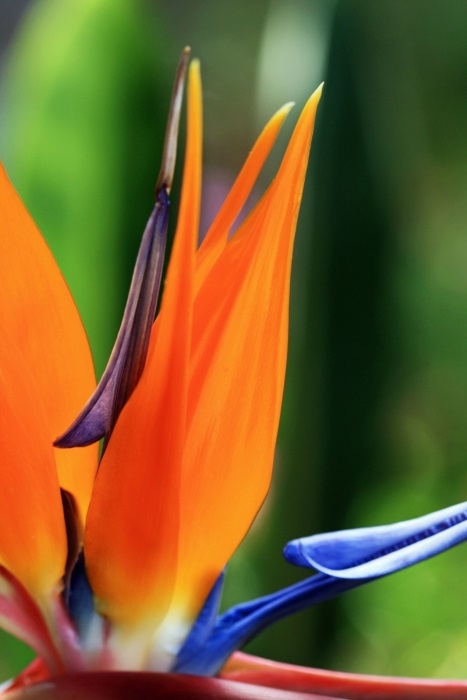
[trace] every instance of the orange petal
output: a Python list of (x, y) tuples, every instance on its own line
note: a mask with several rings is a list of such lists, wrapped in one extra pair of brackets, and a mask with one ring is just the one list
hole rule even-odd
[(215, 218), (196, 255), (196, 289), (198, 289), (212, 265), (226, 246), (230, 231), (242, 209), (274, 144), (285, 119), (294, 103), (288, 103), (276, 112), (266, 125), (256, 141), (243, 166), (230, 191)]
[(194, 614), (249, 527), (267, 492), (270, 482), (283, 390), (287, 348), (290, 269), (294, 236), (317, 106), (320, 94), (318, 89), (305, 107), (295, 129), (276, 179), (257, 206), (227, 245), (203, 283), (195, 300), (186, 441), (180, 500), (180, 546), (175, 606), (180, 614)]
[(177, 565), (179, 480), (183, 455), (187, 398), (189, 349), (190, 345), (195, 247), (198, 233), (201, 172), (201, 88), (198, 62), (190, 65), (188, 88), (188, 135), (180, 214), (157, 329), (140, 382), (120, 415), (102, 461), (88, 515), (85, 538), (85, 552), (88, 572), (92, 587), (98, 598), (101, 610), (113, 620), (122, 624), (143, 622), (152, 627), (165, 613), (170, 602)]
[[(68, 426), (92, 392), (95, 385), (93, 366), (88, 344), (78, 313), (65, 282), (48, 248), (7, 177), (4, 170), (0, 165), (0, 277), (1, 281), (0, 318), (14, 344), (21, 349), (23, 361), (31, 371), (45, 408), (46, 424), (46, 436), (50, 443)], [(83, 515), (89, 501), (97, 460), (97, 446), (79, 450), (55, 450), (61, 485), (76, 496)]]
[(52, 444), (48, 435), (48, 423), (34, 379), (29, 370), (23, 363), (22, 353), (9, 336), (2, 319), (0, 353), (0, 509), (1, 516), (0, 539), (0, 563), (16, 577), (32, 595), (44, 600), (63, 576), (66, 557), (66, 538), (62, 506)]

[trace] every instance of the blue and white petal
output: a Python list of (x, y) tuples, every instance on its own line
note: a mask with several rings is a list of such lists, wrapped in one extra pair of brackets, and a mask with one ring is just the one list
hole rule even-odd
[(219, 616), (213, 625), (213, 611), (217, 605), (221, 583), (216, 584), (191, 632), (179, 651), (174, 668), (174, 672), (201, 675), (215, 675), (233, 652), (270, 625), (284, 617), (327, 600), (358, 586), (413, 565), (467, 540), (467, 502), (421, 517), (392, 525), (349, 530), (298, 539), (289, 543), (284, 549), (285, 559), (296, 565), (314, 568), (321, 573), (270, 595), (236, 606)]
[(414, 519), (390, 525), (349, 530), (312, 536), (295, 540), (287, 544), (284, 550), (284, 556), (290, 563), (300, 566), (310, 567), (332, 576), (350, 579), (359, 579), (379, 577), (395, 572), (434, 556), (466, 540), (467, 536), (467, 501), (460, 504)]

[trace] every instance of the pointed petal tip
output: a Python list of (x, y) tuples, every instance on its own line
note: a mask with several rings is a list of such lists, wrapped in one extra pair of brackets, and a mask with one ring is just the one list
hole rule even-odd
[(314, 122), (315, 115), (321, 98), (324, 84), (323, 81), (314, 91), (307, 100), (303, 109), (301, 116), (303, 118), (307, 117)]
[(196, 75), (199, 79), (201, 71), (201, 66), (199, 58), (195, 58), (191, 60), (189, 68), (189, 74), (193, 77)]
[(304, 111), (308, 109), (316, 110), (321, 98), (324, 85), (323, 81), (314, 91), (308, 99), (305, 106)]
[(325, 84), (323, 80), (318, 87), (316, 89), (312, 95), (312, 97), (315, 97), (315, 99), (319, 99), (321, 97), (323, 89)]
[(289, 101), (283, 105), (278, 109), (270, 120), (270, 123), (274, 123), (275, 121), (279, 121), (279, 123), (282, 123), (288, 115), (293, 107), (297, 104), (293, 101)]

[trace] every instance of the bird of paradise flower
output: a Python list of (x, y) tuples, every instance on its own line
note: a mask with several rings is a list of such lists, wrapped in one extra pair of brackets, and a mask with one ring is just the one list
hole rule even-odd
[[(289, 562), (319, 571), (300, 583), (218, 614), (224, 569), (264, 500), (270, 481), (286, 366), (289, 286), (293, 242), (320, 89), (311, 96), (300, 116), (275, 178), (251, 213), (231, 237), (231, 231), (292, 105), (286, 105), (272, 117), (258, 139), (201, 246), (197, 249), (201, 180), (202, 111), (199, 63), (192, 61), (188, 77), (187, 141), (180, 212), (160, 310), (154, 319), (162, 273), (182, 92), (189, 57), (184, 51), (175, 86), (155, 204), (143, 236), (123, 321), (109, 364), (97, 388), (86, 337), (70, 294), (50, 253), (2, 169), (0, 173), (0, 324), (3, 341), (0, 345), (0, 509), (4, 520), (0, 533), (0, 625), (32, 646), (39, 658), (4, 690), (7, 697), (19, 697), (28, 684), (30, 697), (71, 697), (70, 692), (86, 693), (86, 697), (115, 697), (115, 687), (131, 687), (138, 696), (156, 689), (167, 697), (203, 697), (203, 693), (218, 693), (225, 697), (256, 697), (238, 679), (267, 688), (267, 697), (314, 697), (313, 692), (351, 697), (419, 697), (463, 697), (467, 684), (370, 678), (290, 667), (235, 653), (246, 641), (282, 617), (429, 557), (467, 538), (467, 504), (463, 504), (406, 523), (299, 539), (288, 544), (283, 552)], [(225, 680), (197, 680), (191, 676), (219, 676)], [(104, 438), (100, 461), (96, 442)]]

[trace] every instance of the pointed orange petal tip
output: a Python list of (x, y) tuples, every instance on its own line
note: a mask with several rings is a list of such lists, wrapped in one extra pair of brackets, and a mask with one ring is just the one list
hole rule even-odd
[(206, 276), (227, 244), (228, 238), (233, 226), (252, 191), (260, 173), (274, 145), (280, 130), (294, 103), (290, 102), (283, 105), (270, 119), (257, 139), (232, 187), (203, 240), (197, 253), (195, 285), (198, 290)]
[(269, 128), (276, 125), (280, 128), (291, 110), (296, 104), (294, 101), (289, 101), (283, 105), (275, 112), (266, 125), (265, 129)]

